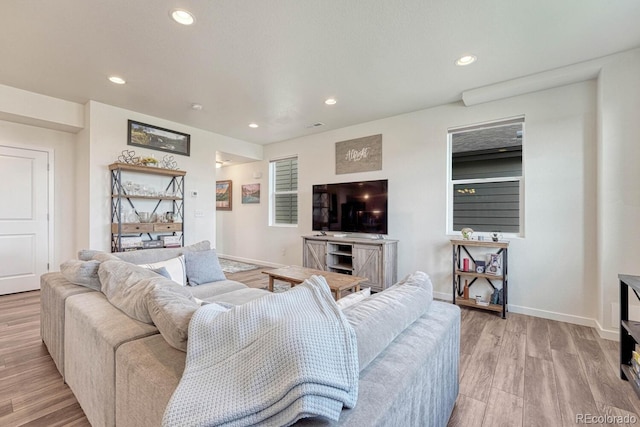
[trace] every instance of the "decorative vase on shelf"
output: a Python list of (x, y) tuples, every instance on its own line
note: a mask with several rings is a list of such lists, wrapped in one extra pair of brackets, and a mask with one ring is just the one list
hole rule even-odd
[(465, 240), (470, 240), (474, 231), (470, 228), (466, 227), (461, 230), (462, 238)]

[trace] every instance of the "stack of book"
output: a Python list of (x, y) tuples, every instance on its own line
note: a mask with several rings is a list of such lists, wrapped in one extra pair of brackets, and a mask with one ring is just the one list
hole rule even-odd
[(167, 235), (163, 236), (159, 236), (158, 239), (162, 241), (165, 248), (178, 247), (182, 246), (181, 245), (181, 240), (180, 236)]
[(158, 240), (149, 240), (147, 241), (143, 241), (143, 247), (144, 249), (161, 248), (164, 246), (163, 242)]
[(129, 237), (121, 237), (121, 245), (122, 249), (126, 251), (137, 250), (143, 248), (143, 244), (142, 239), (140, 236), (133, 236)]

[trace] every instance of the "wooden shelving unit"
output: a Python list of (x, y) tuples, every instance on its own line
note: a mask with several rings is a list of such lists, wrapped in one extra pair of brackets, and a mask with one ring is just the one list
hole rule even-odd
[(631, 366), (632, 353), (635, 349), (636, 344), (640, 341), (640, 322), (629, 320), (629, 303), (628, 298), (630, 288), (640, 300), (640, 276), (625, 275), (622, 274), (618, 275), (620, 285), (620, 377), (625, 380), (628, 380), (637, 396), (640, 397), (640, 381), (638, 381), (638, 376), (634, 371)]
[[(122, 243), (122, 236), (146, 236), (145, 239), (150, 240), (159, 235), (169, 235), (178, 236), (182, 245), (184, 244), (184, 231), (183, 227), (184, 209), (184, 183), (185, 171), (176, 170), (122, 163), (114, 163), (108, 166), (111, 173), (111, 246), (112, 252), (120, 252), (124, 250)], [(154, 175), (163, 177), (167, 189), (160, 195), (128, 194), (123, 181), (123, 173), (130, 177), (137, 175)], [(170, 212), (174, 214), (176, 222), (127, 222), (124, 216), (123, 208), (125, 204), (131, 209), (138, 213), (137, 204), (153, 204), (154, 201), (156, 206), (148, 210), (153, 216), (162, 207), (165, 212)], [(166, 192), (173, 195), (164, 195)]]
[[(508, 284), (508, 254), (509, 242), (505, 241), (501, 241), (495, 242), (490, 240), (486, 241), (457, 239), (451, 239), (452, 249), (453, 254), (452, 259), (452, 268), (453, 304), (501, 313), (502, 318), (506, 318), (507, 308)], [(503, 295), (502, 300), (502, 304), (490, 304), (486, 306), (477, 304), (475, 299), (467, 299), (463, 298), (463, 277), (471, 278), (470, 286), (477, 282), (478, 279), (482, 279), (488, 282), (494, 290), (497, 288), (494, 282), (501, 282)], [(481, 253), (483, 256), (488, 253), (500, 254), (502, 262), (502, 274), (479, 273), (475, 271), (476, 261), (469, 250), (470, 247), (485, 249)], [(473, 266), (473, 270), (469, 271), (463, 270), (462, 265), (462, 252), (464, 252)]]

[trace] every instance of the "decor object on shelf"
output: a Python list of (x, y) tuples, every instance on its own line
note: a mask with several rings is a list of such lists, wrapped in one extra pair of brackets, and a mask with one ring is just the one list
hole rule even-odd
[(382, 170), (382, 134), (369, 136), (335, 143), (336, 165), (336, 174), (341, 174)]
[(232, 210), (232, 180), (223, 180), (221, 181), (216, 181), (216, 210)]
[(149, 156), (146, 156), (141, 158), (139, 163), (145, 166), (156, 167), (158, 166), (158, 162), (153, 155)]
[(176, 170), (178, 169), (176, 161), (172, 155), (165, 155), (162, 160), (161, 165), (161, 167), (167, 169)]
[(497, 242), (502, 238), (502, 234), (501, 236), (500, 232), (494, 231), (496, 232), (492, 232), (491, 235), (492, 241)]
[(255, 204), (260, 203), (260, 183), (254, 184), (248, 184), (242, 185), (242, 204)]
[(133, 150), (123, 150), (121, 155), (119, 156), (118, 157), (118, 161), (122, 163), (131, 164), (139, 164), (140, 162), (140, 158), (136, 156), (135, 155), (135, 151)]
[(466, 227), (461, 230), (461, 232), (463, 239), (468, 240), (470, 240), (472, 237), (474, 230), (470, 228)]
[(488, 262), (485, 271), (486, 274), (497, 275), (502, 275), (502, 257), (500, 253), (494, 254), (488, 254)]
[(128, 139), (127, 144), (131, 145), (188, 156), (190, 155), (190, 135), (183, 133), (151, 125), (138, 122), (132, 120), (128, 120)]

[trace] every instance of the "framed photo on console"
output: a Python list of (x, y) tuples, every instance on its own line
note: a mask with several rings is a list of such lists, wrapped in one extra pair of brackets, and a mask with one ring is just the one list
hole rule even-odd
[(502, 253), (498, 254), (490, 254), (488, 263), (485, 269), (485, 273), (487, 274), (499, 276), (502, 275)]

